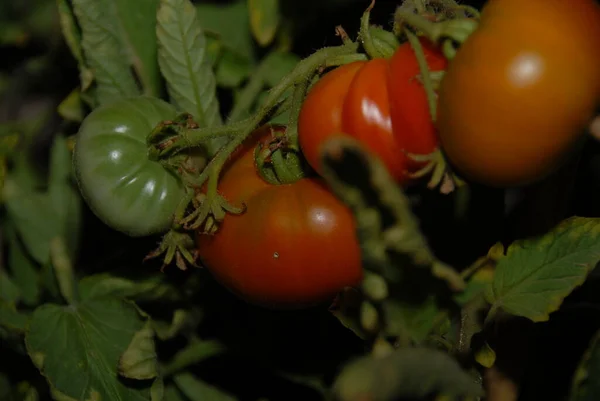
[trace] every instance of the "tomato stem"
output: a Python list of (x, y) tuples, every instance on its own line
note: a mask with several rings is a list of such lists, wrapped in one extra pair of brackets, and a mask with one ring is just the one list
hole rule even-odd
[(376, 44), (375, 39), (371, 34), (370, 16), (370, 12), (374, 5), (376, 0), (373, 0), (369, 6), (362, 15), (359, 34), (359, 40), (370, 58), (390, 58), (395, 50), (385, 46), (385, 42)]
[(319, 50), (299, 63), (290, 74), (283, 78), (279, 84), (271, 89), (263, 107), (252, 117), (246, 121), (248, 121), (247, 125), (226, 145), (222, 148), (208, 164), (204, 171), (200, 174), (199, 179), (200, 183), (207, 180), (209, 175), (212, 170), (220, 171), (229, 156), (262, 121), (285, 91), (293, 85), (304, 80), (309, 80), (313, 73), (330, 58), (355, 53), (358, 48), (358, 44), (353, 42), (334, 47), (327, 47)]
[(435, 122), (437, 115), (437, 96), (434, 89), (430, 71), (422, 45), (417, 36), (405, 28), (405, 33), (412, 48), (418, 63), (423, 83), (427, 98), (432, 121)]

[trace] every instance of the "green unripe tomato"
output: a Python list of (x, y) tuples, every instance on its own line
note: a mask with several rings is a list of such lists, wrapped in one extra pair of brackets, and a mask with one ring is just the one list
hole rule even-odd
[(184, 188), (179, 178), (160, 164), (148, 158), (147, 136), (160, 121), (175, 119), (177, 113), (174, 107), (159, 99), (145, 96), (120, 100), (100, 107), (90, 113), (83, 122), (78, 133), (73, 158), (77, 181), (83, 197), (96, 216), (110, 227), (133, 237), (152, 235), (168, 230), (172, 223), (175, 210), (184, 196)]

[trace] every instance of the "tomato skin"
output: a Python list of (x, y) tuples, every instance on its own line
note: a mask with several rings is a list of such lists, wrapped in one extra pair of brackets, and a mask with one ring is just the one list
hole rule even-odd
[(491, 186), (505, 187), (526, 185), (548, 176), (561, 165), (581, 138), (600, 100), (600, 7), (591, 0), (562, 1), (556, 0), (490, 0), (483, 10), (479, 28), (465, 41), (450, 64), (439, 91), (438, 130), (443, 149), (451, 162), (459, 172), (471, 179)]
[(357, 61), (339, 67), (325, 74), (313, 87), (308, 93), (302, 106), (298, 121), (299, 141), (304, 156), (311, 167), (317, 172), (321, 171), (319, 162), (320, 146), (325, 141), (333, 134), (343, 133), (342, 120), (342, 112), (347, 91), (355, 75), (367, 62)]
[[(325, 74), (313, 87), (308, 94), (301, 109), (298, 125), (300, 146), (307, 161), (319, 173), (321, 169), (319, 163), (320, 146), (330, 136), (342, 133), (355, 138), (370, 151), (381, 159), (396, 182), (403, 184), (411, 182), (407, 174), (418, 169), (422, 164), (411, 162), (405, 153), (428, 154), (434, 151), (437, 145), (436, 132), (430, 116), (425, 90), (417, 80), (420, 70), (410, 43), (403, 43), (390, 60), (381, 58), (355, 62), (339, 67)], [(430, 70), (437, 71), (444, 69), (446, 62), (441, 52), (421, 39)]]
[(257, 140), (266, 136), (265, 128), (261, 128), (233, 159), (223, 172), (218, 188), (220, 194), (234, 204), (246, 203), (247, 211), (240, 215), (227, 215), (215, 235), (198, 234), (197, 245), (201, 260), (217, 280), (239, 297), (251, 303), (277, 309), (300, 308), (331, 299), (345, 287), (358, 285), (362, 279), (361, 257), (353, 217), (349, 209), (329, 192), (321, 180), (314, 178), (304, 178), (292, 184), (282, 185), (273, 185), (263, 180), (258, 174), (254, 163), (253, 148)]
[[(395, 137), (400, 147), (409, 153), (418, 154), (430, 154), (438, 145), (438, 139), (435, 126), (432, 122), (427, 96), (422, 84), (417, 79), (415, 75), (420, 73), (419, 66), (412, 47), (407, 44), (399, 47), (390, 60), (389, 92), (390, 96), (390, 111)], [(447, 69), (448, 62), (444, 55), (430, 42), (425, 39), (420, 39), (422, 47), (430, 71), (443, 71)], [(406, 159), (410, 170), (417, 169), (423, 165), (410, 159)]]
[(148, 159), (147, 152), (146, 137), (159, 122), (176, 118), (176, 110), (169, 104), (159, 99), (145, 96), (125, 99), (101, 106), (91, 112), (84, 120), (79, 130), (73, 156), (76, 178), (82, 195), (91, 209), (99, 219), (112, 228), (134, 237), (155, 234), (165, 231), (171, 226), (175, 209), (184, 196), (184, 189), (179, 179), (160, 164)]

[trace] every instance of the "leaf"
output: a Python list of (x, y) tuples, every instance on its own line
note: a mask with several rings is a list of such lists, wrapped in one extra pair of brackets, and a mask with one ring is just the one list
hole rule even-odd
[(165, 376), (175, 373), (187, 367), (225, 352), (227, 348), (221, 343), (214, 340), (202, 340), (193, 342), (185, 348), (179, 351), (166, 365), (163, 370)]
[(251, 75), (253, 68), (253, 64), (243, 57), (236, 54), (228, 50), (224, 50), (221, 55), (215, 73), (217, 82), (220, 86), (230, 88), (237, 88)]
[(267, 56), (265, 60), (265, 70), (269, 72), (264, 75), (265, 82), (268, 87), (273, 87), (279, 84), (282, 79), (292, 71), (301, 60), (300, 57), (292, 53), (279, 51), (274, 51)]
[(0, 300), (0, 326), (11, 331), (24, 332), (27, 324), (29, 320), (28, 316), (19, 312), (10, 304), (4, 301)]
[(53, 211), (56, 215), (57, 221), (60, 225), (57, 229), (57, 235), (63, 237), (67, 240), (66, 244), (68, 252), (67, 254), (72, 261), (75, 257), (79, 246), (81, 224), (82, 210), (81, 198), (77, 189), (71, 180), (72, 174), (72, 168), (71, 155), (68, 150), (67, 139), (62, 135), (57, 135), (51, 148), (50, 163), (50, 170), (48, 184), (48, 193)]
[(21, 296), (21, 292), (18, 286), (14, 283), (12, 279), (4, 270), (0, 264), (0, 301), (4, 301), (9, 303), (16, 304), (19, 302)]
[(197, 16), (206, 34), (210, 34), (216, 36), (224, 47), (251, 62), (255, 61), (253, 39), (248, 33), (250, 31), (248, 10), (244, 1), (227, 2), (211, 3), (203, 2), (196, 5)]
[(28, 352), (32, 360), (49, 382), (54, 392), (65, 399), (127, 401), (150, 400), (150, 383), (129, 387), (118, 378), (117, 367), (119, 359), (134, 337), (144, 324), (134, 306), (128, 302), (110, 299), (90, 300), (79, 304), (65, 307), (47, 303), (34, 311), (25, 339)]
[(84, 110), (82, 101), (79, 89), (75, 89), (60, 103), (57, 110), (61, 117), (67, 120), (77, 122), (81, 122), (84, 117)]
[(596, 333), (582, 359), (575, 373), (571, 390), (570, 401), (595, 401), (600, 399), (600, 331)]
[(50, 242), (56, 234), (57, 229), (60, 225), (57, 216), (49, 205), (49, 200), (47, 194), (41, 193), (29, 192), (20, 187), (18, 183), (14, 181), (9, 177), (5, 184), (5, 204), (9, 217), (14, 224), (20, 237), (28, 252), (38, 263), (43, 264), (49, 262)]
[(178, 108), (192, 114), (199, 125), (204, 126), (213, 126), (222, 124), (216, 90), (216, 81), (207, 50), (207, 42), (195, 12), (194, 7), (189, 0), (161, 0), (157, 17), (158, 24), (156, 29), (159, 47), (158, 58), (160, 69), (166, 80), (169, 95)]
[[(153, 383), (150, 391), (151, 401), (161, 401), (165, 399), (165, 387), (163, 379), (161, 377), (157, 377), (154, 381)], [(171, 401), (173, 400), (167, 399), (167, 401)]]
[(72, 0), (73, 8), (82, 32), (82, 39), (81, 44), (86, 62), (93, 72), (96, 84), (96, 93), (97, 101), (101, 104), (106, 104), (124, 97), (134, 96), (140, 93), (139, 89), (131, 72), (129, 55), (123, 41), (123, 34), (117, 14), (117, 10), (114, 0)]
[(442, 310), (438, 307), (434, 296), (430, 296), (422, 303), (413, 303), (392, 299), (382, 303), (384, 312), (388, 318), (389, 325), (386, 330), (386, 333), (396, 336), (400, 336), (404, 334), (408, 334), (411, 340), (417, 343), (421, 343), (433, 330), (439, 322), (440, 316), (444, 317)]
[(154, 330), (158, 338), (164, 341), (172, 338), (179, 334), (180, 330), (187, 326), (189, 323), (190, 313), (183, 309), (178, 309), (174, 311), (173, 316), (171, 323), (168, 323), (154, 320), (153, 323)]
[(57, 0), (57, 6), (63, 37), (72, 54), (82, 67), (84, 64), (83, 52), (81, 46), (81, 32), (78, 26), (71, 6), (68, 0)]
[(3, 226), (8, 247), (8, 267), (12, 275), (13, 282), (19, 287), (21, 301), (25, 304), (30, 306), (37, 305), (40, 294), (39, 266), (27, 252), (24, 245), (19, 239), (15, 230), (12, 224), (6, 224)]
[(513, 315), (525, 317), (535, 322), (547, 321), (550, 314), (558, 309), (565, 297), (584, 282), (591, 271), (600, 260), (600, 219), (573, 217), (563, 222), (543, 237), (515, 242), (508, 248), (506, 256), (498, 261), (493, 282), (486, 292), (486, 299), (492, 306), (487, 320), (492, 319), (497, 311), (501, 309)]
[(165, 282), (165, 275), (161, 274), (150, 275), (138, 280), (132, 280), (111, 275), (107, 273), (103, 273), (84, 277), (79, 283), (79, 294), (82, 300), (93, 299), (99, 299), (104, 297), (125, 298), (141, 301), (160, 300), (163, 302), (174, 301), (180, 300), (181, 296), (177, 288)]
[(171, 384), (165, 387), (165, 401), (188, 401), (178, 388), (173, 384)]
[(81, 201), (76, 188), (70, 180), (72, 165), (65, 138), (58, 134), (52, 147), (48, 188), (48, 192), (41, 192), (35, 189), (33, 178), (27, 173), (10, 175), (5, 184), (4, 192), (6, 208), (13, 223), (29, 254), (39, 263), (43, 265), (49, 261), (50, 255), (50, 243), (56, 237), (65, 237), (68, 241), (69, 256), (74, 259), (79, 239), (79, 229), (81, 213)]
[(180, 391), (192, 401), (204, 401), (208, 400), (213, 401), (235, 401), (236, 398), (205, 382), (198, 379), (189, 373), (181, 373), (174, 376), (173, 379)]
[(127, 49), (131, 63), (143, 85), (144, 94), (157, 97), (160, 95), (160, 76), (157, 58), (157, 48), (156, 33), (157, 13), (158, 5), (160, 0), (111, 0), (114, 2), (119, 22), (123, 29), (124, 43)]
[(276, 35), (280, 23), (279, 0), (248, 0), (248, 5), (251, 31), (254, 37), (261, 46), (265, 47), (272, 43)]
[(118, 370), (120, 375), (127, 378), (141, 380), (146, 380), (158, 377), (158, 362), (155, 349), (154, 334), (150, 321), (147, 321), (143, 328), (135, 334), (128, 348), (122, 355), (119, 361)]
[(469, 374), (462, 370), (459, 364), (446, 353), (426, 348), (401, 348), (385, 356), (368, 356), (357, 360), (345, 366), (333, 385), (333, 390), (340, 401), (368, 400), (375, 401), (390, 401), (398, 399), (421, 399), (435, 395), (442, 395), (455, 397), (466, 396), (482, 396), (482, 389)]

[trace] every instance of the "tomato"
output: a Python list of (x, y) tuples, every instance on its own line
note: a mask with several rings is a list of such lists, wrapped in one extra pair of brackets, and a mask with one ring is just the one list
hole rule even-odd
[[(302, 105), (298, 125), (300, 146), (307, 161), (316, 171), (320, 172), (319, 155), (321, 144), (333, 134), (343, 133), (353, 137), (380, 158), (396, 181), (403, 184), (409, 181), (407, 172), (413, 172), (422, 165), (411, 162), (405, 153), (428, 154), (435, 150), (437, 143), (436, 134), (429, 111), (426, 94), (417, 78), (420, 72), (413, 50), (409, 43), (404, 43), (397, 50), (390, 60), (379, 58), (368, 61), (360, 61), (341, 66), (326, 74), (313, 86)], [(430, 71), (440, 71), (446, 67), (446, 58), (423, 38), (421, 41)]]
[(172, 223), (174, 212), (184, 195), (184, 188), (179, 179), (157, 162), (149, 160), (147, 153), (146, 137), (160, 121), (174, 119), (177, 113), (171, 105), (159, 99), (143, 96), (135, 98), (120, 100), (97, 108), (86, 117), (79, 130), (73, 156), (76, 176), (82, 196), (99, 219), (112, 228), (132, 236), (144, 236), (166, 231)]
[(441, 144), (451, 163), (468, 178), (491, 186), (504, 187), (526, 185), (542, 178), (556, 170), (574, 147), (589, 123), (600, 98), (600, 6), (591, 0), (490, 0), (483, 10), (479, 27), (462, 45), (451, 62), (440, 86), (439, 95), (438, 127)]
[(215, 235), (200, 234), (196, 237), (200, 259), (218, 281), (245, 301), (272, 308), (299, 308), (330, 300), (345, 287), (358, 285), (362, 279), (361, 257), (354, 220), (350, 210), (330, 192), (319, 178), (304, 178), (292, 184), (274, 185), (266, 182), (259, 175), (255, 166), (253, 151), (255, 145), (269, 135), (270, 128), (265, 126), (254, 133), (250, 140), (232, 158), (223, 171), (218, 187), (218, 192), (234, 205), (246, 204), (247, 210), (242, 215), (227, 215)]

